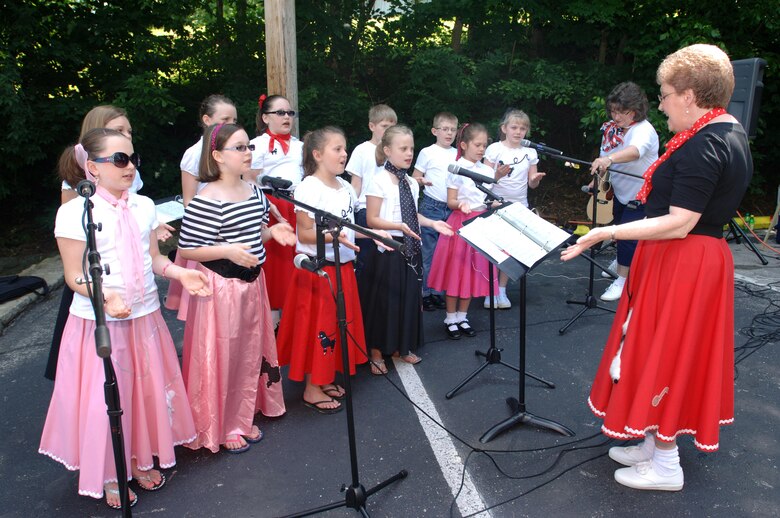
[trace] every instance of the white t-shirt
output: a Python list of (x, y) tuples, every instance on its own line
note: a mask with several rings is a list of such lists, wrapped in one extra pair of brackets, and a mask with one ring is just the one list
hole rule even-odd
[(426, 180), (433, 184), (424, 186), (424, 194), (437, 201), (446, 203), (447, 199), (446, 184), (449, 173), (447, 167), (456, 162), (457, 150), (453, 147), (443, 148), (436, 143), (421, 150), (416, 161), (414, 168), (423, 173)]
[(498, 196), (502, 197), (505, 201), (520, 202), (527, 207), (528, 173), (531, 166), (539, 163), (538, 155), (535, 149), (523, 147), (517, 148), (511, 148), (505, 145), (505, 142), (497, 142), (489, 145), (485, 152), (485, 158), (494, 164), (502, 163), (513, 166), (512, 171), (506, 176), (500, 179), (493, 187), (493, 192)]
[[(654, 161), (658, 160), (659, 139), (657, 133), (651, 123), (646, 119), (630, 126), (623, 135), (623, 142), (612, 148), (603, 138), (601, 147), (600, 156), (606, 156), (620, 151), (630, 146), (634, 146), (638, 149), (640, 156), (637, 160), (627, 163), (613, 163), (609, 168), (641, 176)], [(643, 179), (611, 172), (610, 180), (616, 197), (623, 205), (635, 199), (638, 192), (644, 183)]]
[[(320, 180), (312, 176), (304, 177), (304, 179), (295, 191), (295, 199), (313, 207), (318, 208), (354, 223), (354, 215), (357, 209), (357, 196), (351, 185), (344, 180), (337, 177), (340, 186), (337, 190), (327, 186)], [(355, 259), (355, 251), (340, 244), (339, 252), (341, 263), (349, 262)], [(316, 244), (305, 244), (298, 241), (296, 248), (297, 252), (305, 253), (312, 257), (316, 256)], [(333, 243), (325, 243), (326, 260), (334, 262)], [(344, 227), (343, 232), (349, 241), (355, 242), (355, 230)], [(295, 210), (305, 212), (314, 220), (314, 213), (296, 206)]]
[[(199, 166), (202, 152), (203, 138), (202, 136), (196, 143), (186, 150), (180, 163), (180, 170), (188, 173), (197, 178), (199, 175)], [(198, 182), (197, 190), (196, 193), (199, 193), (208, 183)]]
[(376, 145), (370, 141), (366, 141), (356, 147), (351, 154), (345, 169), (349, 174), (362, 178), (361, 192), (358, 199), (359, 205), (359, 209), (365, 209), (366, 205), (366, 193), (372, 181), (376, 175), (384, 170), (383, 165), (377, 166), (376, 161)]
[[(141, 178), (140, 171), (136, 168), (136, 174), (132, 184), (128, 191), (131, 193), (136, 193), (144, 186), (143, 182)], [(74, 188), (67, 182), (63, 180), (61, 186), (61, 190), (65, 191), (68, 190), (74, 190)]]
[[(393, 174), (383, 168), (382, 172), (376, 175), (371, 183), (366, 195), (382, 198), (382, 203), (379, 214), (380, 218), (393, 223), (402, 223), (399, 186), (393, 183)], [(417, 209), (419, 194), (419, 186), (418, 182), (407, 175), (405, 180), (409, 183), (416, 210)], [(388, 230), (389, 235), (401, 237), (404, 233), (400, 230)]]
[(284, 154), (279, 141), (274, 141), (274, 147), (269, 152), (269, 144), (272, 137), (265, 133), (249, 141), (256, 146), (252, 154), (251, 168), (263, 172), (257, 177), (268, 176), (285, 179), (292, 182), (292, 190), (296, 189), (303, 177), (302, 161), (303, 157), (303, 143), (292, 135), (290, 139), (288, 153)]
[[(479, 190), (473, 180), (466, 177), (453, 174), (448, 174), (447, 185), (447, 189), (457, 189), (458, 194), (457, 196), (458, 202), (467, 201), (471, 210), (485, 208), (485, 193)], [(457, 165), (492, 179), (496, 176), (493, 169), (481, 162), (475, 163), (462, 157), (457, 161)], [(490, 188), (495, 184), (483, 184), (486, 188)]]
[[(158, 225), (154, 203), (151, 199), (144, 196), (131, 193), (128, 199), (129, 208), (138, 225), (141, 237), (144, 265), (144, 297), (141, 301), (139, 292), (131, 303), (132, 311), (128, 319), (137, 318), (151, 313), (160, 307), (159, 298), (152, 268), (152, 259), (149, 251), (151, 234)], [(99, 195), (91, 196), (94, 223), (102, 223), (102, 231), (95, 233), (97, 249), (100, 254), (101, 264), (104, 268), (108, 265), (110, 273), (101, 275), (103, 287), (113, 289), (121, 294), (125, 292), (121, 265), (116, 246), (115, 231), (117, 220), (117, 209)], [(62, 205), (57, 212), (55, 227), (55, 237), (72, 239), (86, 243), (86, 237), (82, 225), (82, 216), (85, 202), (81, 199), (74, 199)], [(95, 315), (89, 298), (75, 292), (69, 313), (84, 319), (95, 320)], [(126, 320), (114, 318), (106, 314), (107, 321)]]

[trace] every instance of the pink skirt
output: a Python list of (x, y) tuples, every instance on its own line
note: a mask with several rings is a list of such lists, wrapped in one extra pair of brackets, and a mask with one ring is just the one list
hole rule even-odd
[[(489, 284), (490, 262), (479, 252), (457, 234), (458, 230), (463, 227), (463, 221), (479, 216), (485, 211), (476, 211), (466, 214), (459, 210), (454, 210), (447, 221), (455, 233), (453, 236), (440, 235), (436, 246), (428, 279), (428, 285), (435, 291), (446, 291), (446, 295), (462, 298), (468, 298), (489, 295)], [(494, 270), (494, 293), (498, 294), (498, 270)]]
[[(188, 292), (184, 290), (180, 282), (170, 278), (168, 290), (164, 303), (165, 307), (170, 310), (178, 310), (177, 315), (177, 320), (186, 321), (190, 296)], [(177, 251), (174, 264), (189, 269), (195, 269), (198, 263), (194, 261), (184, 259)]]
[[(154, 467), (154, 456), (158, 457), (161, 469), (175, 466), (174, 446), (192, 441), (195, 437), (195, 429), (179, 367), (176, 350), (160, 311), (156, 311), (148, 315), (130, 320), (107, 322), (113, 348), (111, 357), (118, 382), (121, 406), (124, 412), (121, 418), (128, 475), (126, 479), (131, 480), (131, 457), (142, 471)], [(78, 494), (98, 498), (103, 497), (103, 484), (117, 481), (107, 410), (104, 398), (104, 377), (103, 360), (97, 356), (94, 337), (95, 322), (70, 315), (64, 329), (54, 388), (42, 436), (39, 452), (61, 463), (69, 470), (79, 470)]]
[(198, 263), (197, 268), (208, 277), (213, 296), (190, 298), (184, 336), (182, 370), (198, 437), (187, 446), (194, 449), (204, 447), (216, 453), (229, 435), (250, 435), (255, 414), (259, 411), (271, 417), (283, 415), (285, 411), (275, 340), (263, 272), (254, 282), (248, 283), (238, 279), (224, 278)]

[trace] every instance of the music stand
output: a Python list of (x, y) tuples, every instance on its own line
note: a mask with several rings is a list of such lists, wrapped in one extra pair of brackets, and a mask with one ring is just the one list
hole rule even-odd
[(741, 243), (740, 239), (744, 239), (745, 243), (754, 253), (759, 259), (763, 265), (767, 265), (768, 261), (762, 253), (758, 250), (745, 233), (739, 226), (733, 218), (731, 218), (728, 223), (729, 230), (737, 244)]
[[(528, 272), (543, 261), (556, 249), (571, 238), (569, 234), (534, 214), (519, 202), (499, 208), (488, 216), (484, 214), (472, 220), (459, 231), (461, 237), (514, 280), (520, 279), (520, 312), (519, 369), (524, 371), (526, 362), (526, 297), (527, 291), (526, 280)], [(518, 398), (507, 398), (512, 414), (509, 418), (498, 423), (492, 427), (480, 438), (480, 442), (485, 443), (517, 424), (530, 424), (568, 436), (573, 436), (574, 432), (562, 424), (535, 415), (527, 411), (525, 399), (525, 379), (522, 375), (519, 379)]]
[[(509, 368), (519, 373), (521, 372), (519, 368), (502, 360), (501, 352), (504, 350), (496, 347), (495, 299), (494, 276), (495, 266), (491, 261), (489, 272), (489, 287), (490, 313), (489, 317), (490, 331), (490, 345), (487, 351), (475, 350), (475, 355), (484, 357), (485, 361), (471, 373), (467, 376), (445, 395), (446, 399), (451, 399), (456, 393), (473, 379), (481, 372), (490, 365), (499, 364)], [(481, 184), (475, 181), (475, 185), (486, 194), (486, 202), (496, 201), (502, 204), (503, 200)], [(528, 372), (523, 372), (524, 375), (532, 378), (542, 383), (548, 387), (554, 389), (554, 384), (540, 377)], [(492, 215), (497, 209), (510, 205), (508, 204), (503, 204), (495, 209), (491, 209), (477, 217), (486, 217)], [(463, 223), (466, 225), (473, 220), (468, 220)]]
[(381, 242), (396, 251), (390, 253), (401, 253), (402, 245), (391, 239), (385, 238), (348, 220), (296, 200), (286, 191), (274, 187), (274, 195), (290, 202), (314, 214), (317, 232), (318, 266), (324, 264), (324, 232), (330, 233), (332, 237), (334, 256), (336, 284), (336, 314), (339, 330), (339, 338), (341, 343), (343, 382), (344, 387), (348, 437), (352, 483), (343, 489), (345, 495), (344, 500), (288, 515), (290, 517), (303, 517), (342, 507), (353, 508), (365, 517), (369, 516), (366, 507), (367, 498), (374, 493), (407, 476), (408, 472), (404, 469), (374, 487), (367, 489), (361, 484), (359, 477), (351, 383), (349, 371), (349, 361), (346, 310), (341, 276), (338, 237), (345, 226)]

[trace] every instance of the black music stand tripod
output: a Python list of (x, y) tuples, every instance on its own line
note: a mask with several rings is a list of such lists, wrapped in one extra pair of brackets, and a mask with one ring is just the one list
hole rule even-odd
[[(489, 272), (489, 286), (490, 308), (489, 320), (490, 326), (490, 345), (487, 351), (476, 350), (474, 355), (484, 357), (485, 361), (480, 366), (467, 376), (445, 395), (446, 399), (451, 399), (462, 388), (466, 385), (486, 368), (492, 365), (499, 364), (509, 368), (519, 373), (521, 372), (519, 368), (502, 360), (501, 352), (504, 350), (496, 347), (495, 299), (494, 276), (495, 266), (491, 261)], [(503, 200), (495, 195), (481, 184), (475, 181), (475, 185), (486, 194), (486, 203), (496, 201), (503, 204)], [(549, 388), (554, 389), (555, 385), (552, 383), (526, 371), (522, 373), (544, 384)], [(495, 209), (491, 209), (481, 216), (486, 216), (492, 214)]]
[(345, 391), (345, 399), (352, 484), (348, 486), (341, 486), (345, 496), (344, 500), (288, 515), (288, 518), (307, 516), (342, 507), (352, 508), (365, 517), (369, 517), (366, 507), (368, 497), (393, 483), (406, 477), (409, 473), (404, 469), (374, 487), (367, 489), (360, 483), (358, 465), (351, 384), (349, 372), (349, 361), (346, 311), (340, 267), (340, 253), (338, 243), (338, 238), (343, 228), (348, 227), (379, 241), (396, 251), (390, 253), (400, 253), (401, 245), (392, 239), (387, 239), (338, 216), (293, 199), (288, 192), (274, 188), (274, 195), (287, 200), (295, 205), (315, 214), (318, 244), (318, 266), (324, 264), (324, 232), (329, 233), (332, 237), (334, 256), (336, 284), (336, 314), (339, 330), (339, 337), (341, 345), (343, 384)]
[[(104, 386), (104, 393), (111, 434), (113, 454), (117, 476), (122, 515), (126, 517), (132, 516), (129, 493), (121, 417), (123, 413), (116, 375), (111, 358), (111, 339), (106, 323), (102, 285), (103, 268), (100, 263), (100, 255), (97, 249), (95, 232), (102, 230), (101, 224), (93, 221), (91, 196), (95, 194), (95, 184), (88, 180), (82, 180), (77, 186), (77, 193), (85, 198), (84, 209), (87, 255), (89, 274), (82, 282), (86, 285), (95, 316), (95, 338), (97, 354), (103, 361), (105, 379)], [(105, 272), (108, 273), (108, 265)]]

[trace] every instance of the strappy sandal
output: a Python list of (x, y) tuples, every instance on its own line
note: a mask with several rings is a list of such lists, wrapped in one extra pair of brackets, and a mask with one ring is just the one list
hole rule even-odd
[(401, 360), (405, 362), (410, 364), (415, 365), (421, 362), (422, 358), (411, 352), (408, 354), (400, 357)]
[[(105, 502), (108, 507), (117, 510), (122, 510), (119, 488), (106, 488), (104, 485), (104, 491), (106, 495)], [(138, 496), (131, 490), (129, 490), (130, 502), (130, 507), (135, 506), (138, 501)], [(120, 504), (115, 506), (108, 502), (108, 497), (109, 494), (118, 496), (120, 500)]]
[[(139, 488), (145, 491), (157, 491), (165, 485), (166, 481), (166, 477), (162, 472), (158, 471), (160, 478), (159, 482), (155, 483), (152, 479), (150, 473), (141, 471), (146, 474), (139, 476), (133, 476), (133, 478), (136, 482)], [(142, 482), (149, 484), (147, 487)]]
[(379, 360), (370, 360), (371, 374), (377, 376), (382, 376), (387, 374), (388, 372), (384, 359)]

